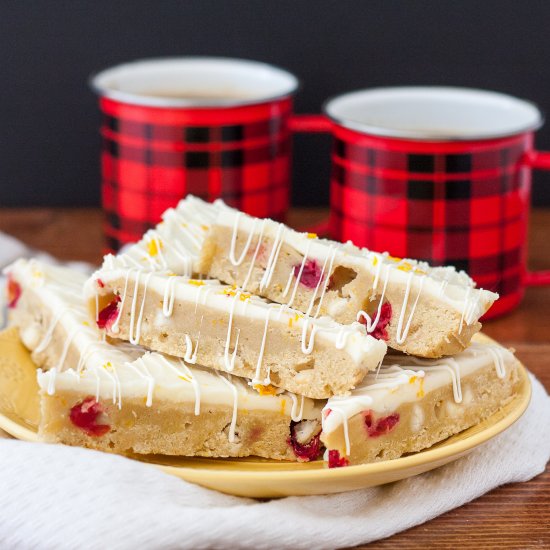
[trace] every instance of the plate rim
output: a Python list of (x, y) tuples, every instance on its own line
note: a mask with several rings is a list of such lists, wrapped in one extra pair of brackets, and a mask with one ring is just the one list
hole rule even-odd
[[(466, 437), (440, 446), (427, 448), (411, 454), (393, 459), (330, 469), (325, 464), (318, 468), (302, 469), (299, 462), (284, 463), (296, 468), (278, 470), (274, 469), (245, 469), (233, 466), (238, 457), (230, 457), (232, 467), (228, 466), (225, 458), (193, 457), (183, 457), (187, 459), (205, 459), (216, 460), (215, 468), (196, 466), (174, 466), (140, 458), (138, 454), (125, 457), (157, 468), (165, 472), (185, 479), (194, 478), (193, 482), (200, 483), (199, 477), (207, 474), (210, 480), (221, 480), (231, 476), (233, 482), (246, 481), (258, 482), (291, 481), (300, 481), (305, 482), (319, 480), (320, 476), (330, 476), (330, 480), (341, 480), (363, 476), (373, 476), (411, 469), (436, 462), (450, 462), (463, 456), (492, 439), (513, 425), (525, 412), (531, 400), (532, 386), (528, 370), (518, 358), (521, 385), (517, 394), (507, 406), (511, 406), (511, 410), (503, 417), (479, 431)], [(40, 442), (37, 431), (29, 428), (6, 414), (0, 412), (0, 428), (16, 439), (31, 442)], [(490, 342), (497, 342), (483, 333), (478, 333), (477, 338)], [(488, 422), (498, 411), (481, 422)]]
[[(486, 443), (510, 427), (523, 415), (531, 400), (532, 388), (528, 372), (524, 365), (520, 361), (520, 368), (522, 383), (520, 390), (510, 404), (517, 402), (510, 412), (496, 422), (488, 426), (481, 431), (459, 440), (437, 447), (432, 447), (404, 456), (389, 460), (353, 465), (342, 468), (299, 469), (299, 464), (297, 469), (283, 470), (258, 470), (252, 471), (223, 467), (224, 459), (220, 459), (220, 466), (215, 468), (196, 468), (185, 466), (173, 466), (150, 462), (146, 462), (172, 474), (176, 472), (203, 473), (207, 471), (210, 478), (217, 478), (231, 475), (234, 481), (243, 480), (263, 480), (269, 478), (271, 482), (274, 476), (284, 481), (298, 480), (305, 481), (317, 478), (321, 475), (329, 475), (334, 478), (342, 478), (355, 477), (359, 475), (374, 475), (391, 472), (440, 461), (450, 457), (459, 458), (478, 447)], [(486, 423), (499, 411), (481, 421)]]

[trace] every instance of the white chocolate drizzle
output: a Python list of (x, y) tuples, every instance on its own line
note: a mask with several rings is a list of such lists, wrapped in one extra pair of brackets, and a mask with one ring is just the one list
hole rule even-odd
[(269, 285), (273, 275), (280, 250), (284, 242), (284, 238), (285, 226), (281, 222), (278, 226), (276, 234), (266, 268), (259, 285), (260, 291), (265, 290)]
[(164, 316), (168, 318), (172, 316), (173, 312), (174, 305), (175, 299), (175, 289), (176, 281), (175, 277), (167, 277), (162, 306)]
[(235, 364), (238, 347), (238, 343), (240, 334), (240, 329), (237, 329), (237, 336), (235, 341), (233, 353), (232, 353), (231, 357), (229, 356), (230, 350), (232, 330), (234, 316), (235, 306), (237, 302), (240, 298), (241, 292), (237, 291), (234, 296), (231, 305), (229, 315), (228, 326), (225, 346), (224, 351), (224, 363), (225, 369), (229, 372), (233, 371)]
[(232, 382), (230, 374), (227, 378), (219, 374), (218, 375), (225, 384), (230, 387), (233, 394), (233, 400), (234, 398), (232, 417), (229, 432), (228, 439), (230, 443), (234, 443), (236, 434), (235, 433), (236, 424), (237, 420), (238, 402), (238, 394), (236, 386)]
[(239, 213), (235, 218), (234, 228), (231, 240), (229, 255), (230, 262), (235, 266), (239, 266), (244, 260), (251, 244), (254, 234), (254, 230), (256, 226), (257, 219), (254, 220), (253, 230), (249, 233), (247, 241), (244, 246), (238, 259), (235, 258), (235, 252), (236, 244), (238, 233), (239, 216), (243, 214), (239, 212)]
[(298, 412), (298, 396), (292, 393), (286, 392), (286, 395), (290, 396), (292, 403), (291, 414), (291, 418), (294, 422), (298, 422), (302, 420), (303, 416), (304, 406), (304, 395), (300, 396), (300, 408)]
[[(387, 286), (389, 279), (389, 268), (387, 268), (382, 293), (380, 297), (375, 318), (372, 320), (368, 313), (363, 310), (359, 311), (357, 315), (357, 321), (360, 322), (362, 317), (365, 321), (366, 329), (369, 334), (373, 332), (378, 325), (380, 319), (382, 307), (384, 302)], [(373, 284), (373, 290), (376, 290), (376, 285)], [(379, 277), (379, 268), (377, 271), (377, 277)], [(380, 261), (378, 265), (382, 264)]]
[[(266, 220), (263, 220), (258, 238), (258, 240), (248, 271), (246, 276), (241, 286), (244, 289), (246, 289), (252, 275), (256, 260), (262, 244), (264, 231), (266, 223)], [(251, 231), (250, 235), (254, 234)]]
[(138, 345), (141, 337), (141, 330), (148, 287), (149, 282), (152, 275), (152, 272), (147, 273), (143, 285), (143, 293), (140, 310), (138, 315), (137, 322), (135, 321), (136, 307), (138, 296), (140, 277), (141, 273), (137, 271), (135, 282), (130, 319), (129, 336), (129, 340), (131, 344)]

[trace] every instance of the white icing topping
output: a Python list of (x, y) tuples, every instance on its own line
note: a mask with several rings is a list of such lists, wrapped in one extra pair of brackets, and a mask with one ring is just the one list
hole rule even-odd
[(135, 268), (146, 271), (164, 271), (169, 270), (189, 277), (199, 270), (197, 264), (207, 230), (214, 221), (217, 215), (218, 205), (207, 203), (196, 197), (189, 195), (180, 202), (175, 209), (169, 209), (163, 214), (161, 223), (154, 229), (148, 231), (139, 243), (133, 245), (117, 256), (107, 255), (104, 260), (104, 267), (111, 269), (116, 268)]

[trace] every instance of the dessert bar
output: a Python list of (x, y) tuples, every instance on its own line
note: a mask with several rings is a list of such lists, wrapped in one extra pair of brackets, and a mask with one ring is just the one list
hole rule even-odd
[(313, 398), (324, 398), (347, 393), (380, 363), (386, 351), (385, 343), (368, 335), (363, 324), (356, 322), (344, 326), (327, 317), (312, 318), (285, 305), (275, 304), (231, 286), (221, 284), (214, 280), (200, 280), (168, 275), (162, 272), (144, 272), (137, 269), (109, 269), (108, 264), (92, 276), (85, 285), (86, 299), (99, 327), (112, 337), (143, 345), (149, 349), (183, 357), (186, 361), (252, 379), (254, 384), (275, 386)]
[(495, 293), (475, 288), (474, 282), (463, 272), (458, 272), (452, 267), (431, 267), (426, 263), (408, 259), (402, 259), (356, 247), (350, 242), (343, 244), (319, 238), (314, 234), (297, 232), (280, 223), (251, 217), (218, 201), (216, 219), (205, 236), (197, 269), (204, 274), (313, 316), (327, 315), (344, 324), (359, 321), (364, 323), (369, 333), (387, 342), (392, 348), (423, 357), (435, 357), (454, 354), (464, 349), (481, 326), (479, 319), (499, 296)]
[(244, 379), (187, 364), (185, 360), (148, 352), (142, 348), (123, 342), (108, 342), (89, 317), (82, 296), (82, 287), (87, 277), (75, 271), (34, 261), (19, 260), (8, 269), (10, 323), (18, 328), (22, 340), (40, 369), (38, 373), (42, 410), (39, 434), (44, 441), (78, 445), (118, 453), (154, 453), (210, 457), (255, 455), (271, 458), (293, 460), (311, 460), (319, 455), (320, 403), (270, 386), (251, 387)]
[(327, 449), (327, 458), (330, 467), (392, 459), (407, 453), (417, 452), (478, 423), (494, 413), (513, 398), (519, 387), (519, 363), (510, 351), (496, 344), (473, 342), (468, 349), (455, 356), (436, 360), (419, 359), (402, 355), (387, 355), (378, 373), (370, 373), (351, 396), (330, 398), (323, 411), (323, 430), (321, 438)]

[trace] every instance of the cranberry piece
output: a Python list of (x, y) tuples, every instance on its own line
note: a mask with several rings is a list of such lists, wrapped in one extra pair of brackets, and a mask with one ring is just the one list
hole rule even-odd
[(115, 298), (104, 308), (98, 313), (97, 326), (101, 329), (105, 329), (109, 330), (112, 325), (116, 320), (118, 316), (118, 305), (121, 300), (120, 296), (115, 296)]
[(97, 419), (104, 411), (104, 407), (92, 396), (88, 396), (81, 402), (73, 406), (70, 410), (70, 421), (76, 426), (86, 432), (87, 435), (97, 437), (105, 435), (106, 433), (110, 431), (110, 426), (105, 424), (97, 424)]
[(396, 426), (399, 421), (399, 413), (395, 413), (388, 416), (378, 420), (376, 427), (376, 435), (383, 435), (388, 433)]
[[(387, 331), (387, 326), (390, 322), (392, 317), (392, 305), (388, 302), (382, 303), (382, 305), (378, 322), (372, 333), (370, 333), (374, 338), (386, 341), (390, 338), (389, 337)], [(361, 315), (358, 321), (363, 324), (366, 324), (366, 320), (365, 316)]]
[[(320, 280), (322, 271), (320, 267), (315, 260), (310, 260), (305, 262), (299, 282), (306, 287), (312, 289), (316, 287)], [(298, 277), (301, 268), (301, 264), (294, 266), (294, 276)]]
[(364, 421), (370, 436), (370, 431), (372, 427), (373, 422), (372, 413), (371, 411), (368, 411), (364, 413)]
[(385, 302), (381, 308), (381, 312), (379, 320), (374, 330), (371, 334), (374, 338), (381, 339), (387, 341), (389, 337), (388, 336), (386, 328), (389, 323), (390, 323), (392, 315), (392, 307), (389, 302)]
[(8, 276), (7, 284), (8, 306), (10, 308), (15, 308), (21, 296), (22, 292), (21, 286), (10, 276)]
[(328, 450), (328, 468), (335, 468), (344, 467), (349, 465), (349, 460), (345, 457), (340, 457), (339, 451), (335, 450)]
[(369, 437), (377, 437), (388, 433), (398, 424), (400, 417), (398, 413), (394, 413), (385, 417), (375, 420), (371, 411), (367, 411), (363, 413), (364, 415), (364, 420), (367, 431)]
[(105, 286), (104, 282), (100, 279), (98, 277), (97, 282), (97, 283), (100, 288), (104, 288)]
[(298, 460), (305, 462), (317, 459), (320, 453), (320, 449), (321, 445), (320, 440), (320, 433), (316, 435), (308, 442), (304, 444), (300, 444), (297, 440), (295, 430), (297, 422), (292, 421), (290, 430), (291, 434), (288, 442), (292, 447), (295, 454)]

